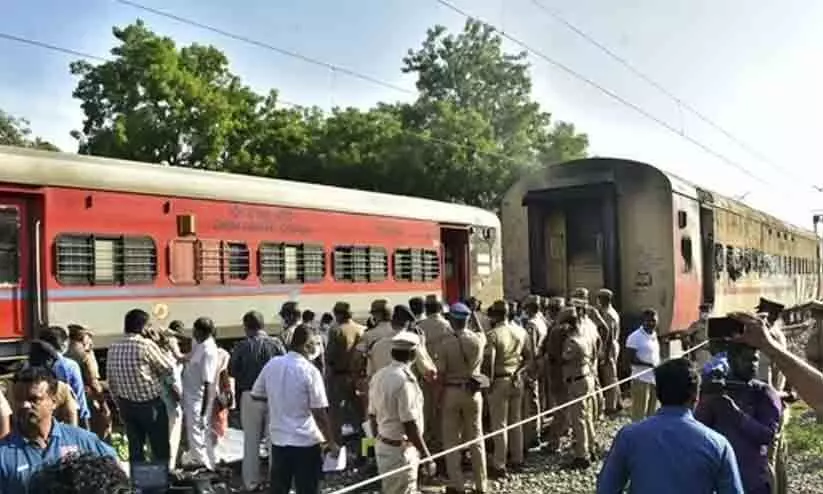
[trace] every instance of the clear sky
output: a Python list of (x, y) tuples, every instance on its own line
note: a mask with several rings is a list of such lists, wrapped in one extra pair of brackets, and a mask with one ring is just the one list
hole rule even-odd
[[(526, 42), (536, 50), (564, 64), (739, 164), (758, 178), (751, 177), (541, 59), (533, 56), (534, 97), (558, 119), (571, 121), (590, 136), (592, 154), (640, 159), (729, 196), (743, 196), (752, 205), (808, 228), (813, 207), (823, 209), (823, 195), (810, 187), (823, 184), (822, 151), (813, 145), (823, 138), (823, 75), (819, 54), (823, 52), (823, 2), (816, 0), (783, 0), (779, 2), (740, 0), (537, 0), (623, 57), (674, 94), (769, 159), (761, 160), (716, 131), (536, 6), (534, 0), (453, 0), (457, 6)], [(413, 90), (413, 79), (400, 73), (401, 58), (408, 48), (419, 46), (428, 27), (439, 23), (457, 31), (466, 19), (431, 0), (143, 0), (144, 4), (361, 72)], [(278, 89), (285, 100), (301, 104), (370, 106), (378, 101), (410, 99), (409, 95), (360, 80), (108, 0), (28, 0), (24, 2), (1, 1), (0, 31), (105, 57), (112, 45), (111, 27), (143, 18), (151, 29), (185, 43), (211, 43), (226, 52), (236, 73), (257, 90)], [(71, 56), (0, 39), (0, 109), (30, 119), (34, 132), (69, 151), (77, 148), (68, 131), (81, 125), (82, 112), (71, 94), (76, 82), (67, 71)]]

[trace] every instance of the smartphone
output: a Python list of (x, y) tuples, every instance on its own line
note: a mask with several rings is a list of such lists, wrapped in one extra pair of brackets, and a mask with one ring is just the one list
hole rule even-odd
[(708, 329), (707, 327), (708, 338), (714, 340), (727, 340), (743, 333), (744, 329), (743, 323), (735, 319), (728, 317), (712, 317), (708, 319)]

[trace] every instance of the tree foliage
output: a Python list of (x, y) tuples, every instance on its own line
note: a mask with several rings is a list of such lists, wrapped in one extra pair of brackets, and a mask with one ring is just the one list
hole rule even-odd
[(52, 151), (59, 151), (58, 147), (38, 137), (31, 137), (31, 131), (29, 127), (29, 123), (26, 119), (14, 117), (0, 109), (0, 145), (4, 145), (31, 148)]
[(461, 33), (451, 34), (439, 25), (429, 30), (419, 50), (409, 50), (401, 70), (417, 75), (418, 98), (410, 103), (382, 103), (370, 109), (335, 108), (326, 113), (316, 108), (283, 108), (274, 89), (267, 95), (256, 94), (229, 70), (229, 60), (216, 47), (196, 45), (179, 48), (172, 39), (155, 34), (141, 22), (112, 30), (119, 45), (112, 49), (113, 60), (96, 65), (83, 61), (73, 62), (70, 71), (80, 79), (73, 95), (81, 101), (85, 117), (82, 129), (74, 132), (83, 153), (175, 165), (290, 179), (466, 203), (496, 209), (505, 190), (530, 166), (583, 156), (589, 141), (569, 123), (559, 122), (552, 126), (550, 117), (534, 100), (526, 55), (505, 53), (500, 36), (491, 27), (470, 20)]

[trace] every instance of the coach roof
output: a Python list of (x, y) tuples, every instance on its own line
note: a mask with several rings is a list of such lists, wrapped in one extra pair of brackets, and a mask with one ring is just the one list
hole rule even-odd
[(500, 224), (496, 215), (480, 208), (425, 199), (298, 182), (119, 160), (4, 146), (0, 146), (0, 182), (42, 186), (49, 186), (136, 193), (172, 197), (181, 197), (321, 210), (370, 215), (434, 221), (436, 222), (499, 228)]

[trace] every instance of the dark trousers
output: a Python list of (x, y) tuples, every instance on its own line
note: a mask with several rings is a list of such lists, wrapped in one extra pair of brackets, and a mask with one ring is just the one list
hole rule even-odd
[(117, 401), (120, 411), (120, 418), (125, 426), (128, 444), (130, 464), (145, 463), (144, 447), (147, 441), (150, 447), (153, 463), (168, 463), (170, 455), (169, 422), (166, 406), (163, 401), (159, 398), (145, 402), (135, 402), (118, 397)]
[(282, 446), (273, 446), (270, 458), (271, 468), (271, 479), (270, 494), (288, 494), (294, 481), (296, 494), (320, 494), (320, 481), (322, 477), (322, 468), (323, 458), (320, 445), (306, 447)]

